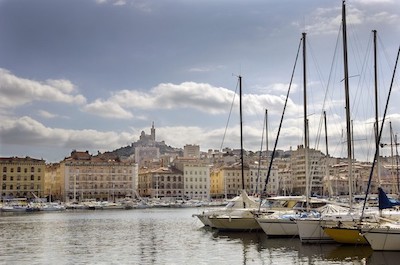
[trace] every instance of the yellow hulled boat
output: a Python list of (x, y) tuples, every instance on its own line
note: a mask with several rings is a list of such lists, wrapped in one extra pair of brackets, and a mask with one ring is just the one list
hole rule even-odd
[(361, 236), (361, 229), (355, 226), (356, 227), (324, 227), (324, 232), (328, 235), (335, 241), (342, 244), (356, 244), (356, 245), (360, 244), (364, 245), (365, 244), (369, 244), (368, 242), (362, 234)]

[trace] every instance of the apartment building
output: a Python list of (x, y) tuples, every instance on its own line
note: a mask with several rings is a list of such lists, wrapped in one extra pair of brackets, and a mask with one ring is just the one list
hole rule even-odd
[(44, 159), (36, 159), (28, 157), (23, 158), (15, 157), (0, 157), (0, 167), (2, 171), (2, 176), (0, 186), (1, 191), (0, 192), (2, 199), (24, 197), (30, 199), (37, 197), (44, 197), (45, 165), (46, 167)]
[(306, 195), (306, 164), (308, 165), (309, 171), (310, 194), (323, 194), (323, 180), (326, 173), (326, 166), (325, 157), (321, 151), (309, 148), (308, 149), (308, 164), (306, 158), (306, 150), (303, 145), (299, 145), (297, 150), (291, 152), (290, 166), (292, 174), (293, 190), (294, 193), (300, 195)]
[(174, 167), (162, 167), (155, 169), (141, 169), (138, 175), (138, 192), (141, 197), (160, 198), (183, 198), (184, 191), (183, 184), (183, 175), (181, 171)]
[(137, 164), (131, 161), (122, 162), (118, 158), (113, 159), (90, 155), (88, 151), (84, 152), (73, 151), (70, 157), (63, 160), (60, 164), (60, 170), (64, 183), (64, 201), (82, 201), (86, 200), (113, 201), (127, 197), (134, 197), (137, 186), (137, 175), (138, 173)]
[(184, 157), (187, 158), (200, 158), (200, 146), (198, 145), (192, 145), (188, 144), (184, 146)]
[(204, 162), (202, 162), (198, 159), (184, 157), (175, 159), (173, 165), (183, 173), (184, 187), (184, 197), (188, 199), (195, 199), (206, 200), (210, 199), (210, 165)]
[(64, 191), (64, 185), (65, 181), (61, 173), (61, 170), (60, 163), (53, 163), (51, 164), (47, 164), (45, 170), (44, 192), (44, 196), (48, 198), (49, 201), (53, 201), (58, 200), (62, 201), (65, 197)]

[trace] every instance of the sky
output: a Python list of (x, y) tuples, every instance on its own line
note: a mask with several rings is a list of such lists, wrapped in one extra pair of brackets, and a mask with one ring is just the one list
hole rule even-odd
[[(303, 72), (306, 73), (307, 112), (310, 147), (325, 151), (325, 132), (321, 123), (321, 113), (326, 110), (329, 154), (336, 157), (347, 157), (343, 54), (341, 24), (342, 0), (198, 0), (0, 0), (0, 157), (12, 156), (41, 158), (49, 162), (58, 162), (69, 156), (72, 150), (88, 151), (93, 154), (118, 149), (138, 140), (142, 130), (149, 134), (153, 121), (156, 129), (156, 140), (181, 149), (187, 144), (198, 144), (202, 151), (219, 150), (225, 147), (240, 148), (240, 132), (238, 75), (242, 76), (243, 149), (255, 151), (274, 148), (287, 92), (291, 87), (281, 130), (276, 146), (284, 150), (295, 149), (304, 142), (304, 99)], [(400, 41), (400, 0), (346, 0), (349, 71), (350, 116), (352, 121), (354, 156), (357, 160), (370, 161), (375, 152), (374, 143), (375, 97), (378, 102), (378, 113), (381, 124)], [(381, 141), (386, 146), (379, 152), (386, 157), (396, 148), (390, 148), (389, 121), (395, 136), (400, 130), (399, 86), (397, 73), (394, 79)], [(303, 31), (306, 33), (306, 67), (304, 72), (302, 48), (296, 60)], [(373, 30), (377, 30), (377, 64), (373, 60)], [(378, 98), (374, 92), (374, 65), (378, 73)]]

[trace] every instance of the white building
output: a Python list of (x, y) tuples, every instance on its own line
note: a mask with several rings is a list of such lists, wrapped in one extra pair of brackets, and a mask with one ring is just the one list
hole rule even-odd
[(191, 145), (189, 144), (184, 146), (184, 157), (187, 158), (200, 158), (200, 146), (198, 145)]
[(210, 166), (206, 163), (201, 162), (196, 159), (191, 159), (182, 158), (174, 160), (174, 166), (183, 172), (184, 188), (184, 197), (191, 199), (202, 199), (200, 200), (210, 199)]

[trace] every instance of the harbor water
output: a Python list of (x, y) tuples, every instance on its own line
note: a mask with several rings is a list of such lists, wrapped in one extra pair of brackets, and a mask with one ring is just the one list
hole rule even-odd
[(338, 264), (399, 264), (400, 252), (375, 252), (368, 246), (344, 246), (333, 244), (302, 244), (298, 238), (269, 238), (261, 232), (221, 232), (203, 227), (202, 223), (191, 214), (200, 212), (200, 208), (171, 209), (167, 208), (153, 208), (149, 209), (119, 210), (79, 210), (59, 212), (7, 213), (0, 213), (0, 264), (149, 264)]

